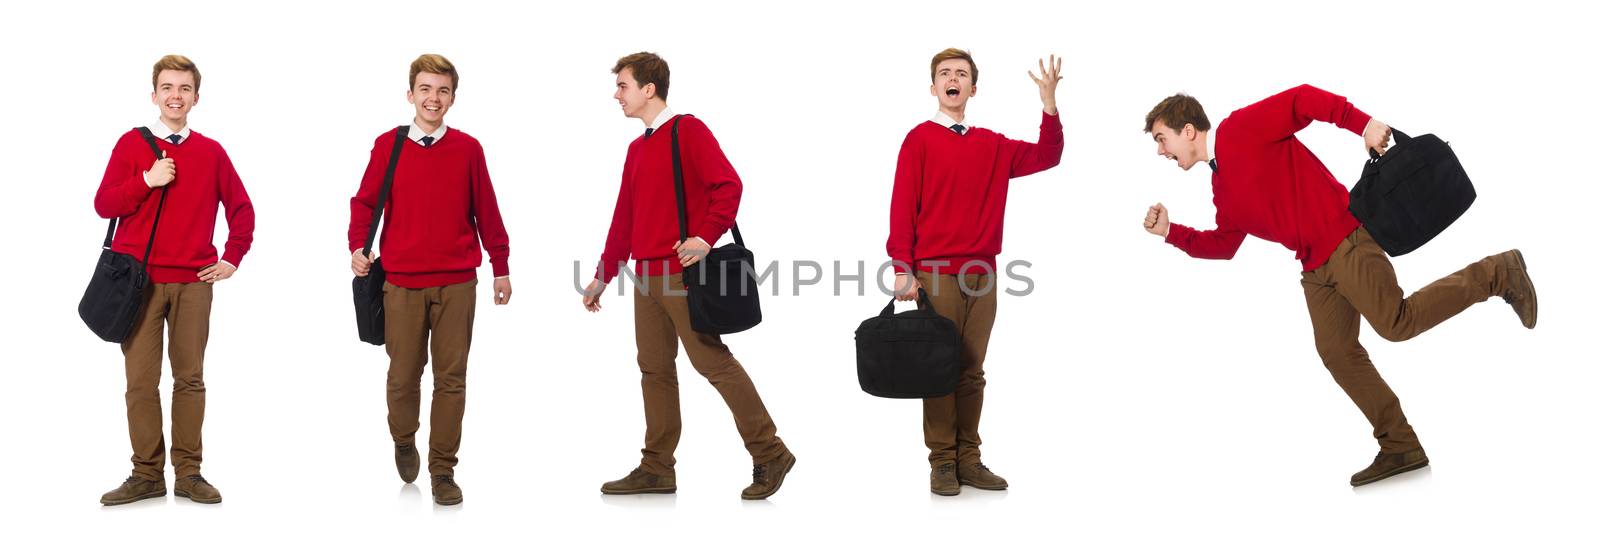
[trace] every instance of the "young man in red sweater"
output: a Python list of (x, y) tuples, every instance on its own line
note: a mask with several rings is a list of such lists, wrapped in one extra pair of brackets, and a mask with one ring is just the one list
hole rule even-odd
[[(151, 101), (160, 109), (159, 122), (147, 126), (163, 153), (158, 159), (137, 130), (124, 133), (115, 146), (93, 205), (102, 218), (120, 218), (112, 245), (113, 251), (143, 257), (154, 224), (156, 231), (146, 267), (151, 284), (129, 337), (122, 343), (127, 379), (126, 404), (134, 470), (121, 486), (101, 496), (102, 505), (117, 505), (165, 495), (163, 419), (159, 392), (164, 328), (170, 329), (167, 340), (173, 378), (171, 455), (176, 475), (175, 494), (199, 503), (220, 503), (222, 495), (200, 475), (205, 392), (203, 369), (214, 283), (231, 277), (252, 245), (255, 217), (252, 202), (221, 144), (189, 129), (186, 117), (199, 100), (200, 74), (193, 61), (179, 55), (167, 55), (153, 65)], [(230, 233), (220, 259), (212, 241), (220, 203)]]
[(1041, 58), (1039, 76), (1028, 73), (1038, 86), (1043, 109), (1037, 144), (1011, 139), (993, 131), (972, 126), (964, 114), (968, 102), (977, 92), (978, 70), (969, 52), (952, 48), (936, 53), (930, 64), (932, 83), (929, 92), (938, 99), (938, 110), (933, 119), (915, 126), (905, 138), (899, 156), (891, 201), (889, 238), (886, 247), (896, 271), (895, 294), (900, 301), (916, 300), (919, 289), (926, 288), (936, 313), (954, 321), (963, 338), (962, 373), (954, 394), (923, 400), (924, 435), (931, 465), (930, 488), (936, 495), (958, 495), (962, 484), (989, 490), (1004, 490), (1009, 483), (988, 469), (981, 459), (979, 425), (985, 384), (983, 364), (996, 312), (996, 257), (1001, 250), (1006, 197), (1011, 179), (1036, 173), (1058, 165), (1063, 148), (1063, 136), (1055, 98), (1061, 64), (1052, 54), (1048, 65)]
[(1162, 101), (1146, 116), (1145, 129), (1156, 141), (1158, 154), (1177, 162), (1184, 171), (1204, 162), (1210, 169), (1216, 210), (1216, 229), (1200, 230), (1170, 222), (1167, 209), (1159, 203), (1148, 209), (1144, 228), (1195, 258), (1230, 259), (1249, 234), (1293, 249), (1302, 266), (1301, 281), (1311, 318), (1317, 351), (1333, 377), (1372, 424), (1380, 450), (1371, 465), (1351, 477), (1351, 486), (1364, 485), (1428, 465), (1428, 458), (1393, 393), (1372, 364), (1358, 339), (1361, 316), (1385, 339), (1399, 342), (1416, 336), (1473, 305), (1496, 295), (1508, 302), (1524, 326), (1533, 329), (1537, 316), (1537, 297), (1520, 250), (1513, 250), (1485, 258), (1404, 297), (1389, 258), (1348, 210), (1349, 192), (1294, 135), (1313, 121), (1327, 122), (1363, 137), (1365, 148), (1385, 152), (1391, 130), (1341, 97), (1305, 84), (1237, 110), (1218, 124), (1213, 138), (1210, 123), (1197, 99), (1180, 93)]
[[(445, 126), (444, 119), (456, 96), (459, 80), (455, 67), (442, 55), (424, 54), (411, 63), (408, 99), (416, 110), (395, 171), (378, 244), (386, 274), (384, 293), (386, 351), (390, 358), (387, 387), (388, 418), (399, 476), (408, 484), (416, 478), (420, 464), (414, 438), (419, 427), (421, 376), (431, 354), (434, 380), (429, 437), (429, 465), (433, 499), (440, 505), (458, 505), (464, 497), (453, 477), (465, 403), (466, 373), (476, 302), (477, 271), (486, 249), (494, 273), (493, 296), (495, 305), (508, 304), (512, 292), (508, 268), (509, 242), (480, 143), (467, 133)], [(352, 199), (348, 237), (352, 271), (358, 276), (368, 275), (372, 261), (362, 252), (396, 136), (396, 129), (378, 135), (357, 194)]]
[[(599, 266), (582, 299), (589, 312), (600, 311), (600, 296), (630, 257), (635, 258), (638, 284), (633, 298), (637, 346), (646, 421), (645, 443), (640, 464), (624, 478), (606, 483), (600, 488), (604, 494), (675, 493), (674, 452), (682, 431), (675, 364), (680, 339), (692, 364), (718, 390), (734, 417), (735, 423), (754, 464), (753, 483), (740, 493), (744, 500), (764, 499), (777, 492), (796, 460), (781, 439), (750, 377), (719, 337), (692, 330), (682, 275), (683, 267), (697, 263), (734, 224), (742, 190), (741, 181), (706, 125), (695, 117), (674, 115), (666, 103), (670, 73), (667, 63), (654, 53), (642, 52), (620, 58), (613, 68), (617, 99), (625, 116), (643, 121), (647, 129), (629, 145), (617, 202)], [(678, 134), (684, 177), (689, 239), (680, 241), (672, 154), (674, 127)]]

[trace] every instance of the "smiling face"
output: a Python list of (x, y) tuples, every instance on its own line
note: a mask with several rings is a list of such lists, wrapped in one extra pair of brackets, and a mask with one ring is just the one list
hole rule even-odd
[(654, 84), (639, 85), (633, 74), (632, 69), (624, 67), (617, 72), (615, 80), (616, 90), (612, 98), (618, 101), (620, 107), (625, 116), (638, 119), (642, 116), (647, 102), (655, 96), (655, 88)]
[(1202, 133), (1196, 130), (1192, 124), (1185, 124), (1182, 129), (1175, 130), (1159, 120), (1155, 120), (1152, 124), (1150, 132), (1157, 145), (1157, 154), (1177, 162), (1180, 168), (1187, 171), (1200, 162), (1205, 142), (1201, 137)]
[(155, 88), (152, 94), (152, 103), (159, 108), (163, 122), (172, 127), (182, 128), (187, 125), (186, 118), (192, 107), (198, 103), (198, 92), (194, 74), (188, 71), (172, 70), (162, 70), (157, 74)]
[(934, 69), (933, 82), (930, 88), (930, 93), (937, 97), (943, 110), (963, 111), (968, 100), (977, 93), (973, 76), (974, 71), (971, 63), (964, 59), (948, 59), (937, 64)]
[(417, 120), (436, 127), (442, 125), (445, 115), (453, 103), (455, 90), (452, 86), (452, 78), (448, 75), (426, 72), (416, 74), (414, 85), (407, 93), (408, 100), (415, 106)]

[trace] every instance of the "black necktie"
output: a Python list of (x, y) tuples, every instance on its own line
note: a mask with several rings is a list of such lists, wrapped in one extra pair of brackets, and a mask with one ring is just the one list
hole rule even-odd
[(654, 128), (647, 128), (644, 133), (644, 137), (648, 138), (654, 131)]
[(1217, 166), (1215, 158), (1206, 161), (1211, 170), (1214, 172), (1217, 170)]
[(950, 128), (958, 134), (963, 134), (967, 129), (966, 127), (958, 123), (950, 126)]
[(420, 139), (421, 144), (425, 147), (431, 147), (431, 144), (435, 141), (434, 137), (430, 136), (425, 136)]
[(180, 134), (173, 134), (166, 138), (175, 145), (179, 144), (182, 138)]

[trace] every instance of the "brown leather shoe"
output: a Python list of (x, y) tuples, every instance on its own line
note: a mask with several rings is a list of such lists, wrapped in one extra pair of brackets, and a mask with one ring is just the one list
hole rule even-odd
[(741, 498), (745, 500), (758, 500), (768, 498), (777, 492), (782, 485), (787, 474), (793, 467), (797, 460), (795, 456), (786, 449), (782, 454), (764, 463), (754, 465), (752, 473), (753, 477), (752, 484), (744, 489), (741, 494)]
[(167, 492), (164, 480), (148, 480), (135, 476), (130, 476), (118, 487), (102, 495), (100, 502), (106, 506), (113, 506), (131, 503), (141, 500), (166, 496)]
[(960, 465), (957, 471), (957, 477), (960, 485), (965, 485), (985, 490), (1005, 490), (1008, 486), (1007, 480), (995, 474), (983, 463), (979, 463)]
[(1512, 308), (1526, 328), (1531, 329), (1535, 327), (1538, 312), (1536, 291), (1527, 271), (1526, 263), (1520, 250), (1514, 249), (1506, 253), (1509, 278), (1506, 290), (1502, 297)]
[(432, 494), (436, 504), (448, 506), (460, 504), (463, 500), (462, 489), (453, 481), (453, 476), (445, 475), (436, 475), (432, 477)]
[(1361, 486), (1382, 480), (1403, 473), (1422, 468), (1428, 465), (1429, 461), (1423, 449), (1418, 448), (1398, 453), (1379, 453), (1367, 468), (1353, 475), (1350, 482), (1352, 486)]
[(216, 504), (221, 502), (222, 498), (219, 491), (205, 480), (200, 474), (177, 478), (174, 485), (174, 494), (179, 497), (189, 498), (193, 502), (204, 504)]
[(414, 444), (395, 444), (395, 462), (400, 477), (406, 483), (413, 483), (418, 475), (420, 468), (420, 459), (419, 454)]
[(932, 493), (944, 496), (954, 496), (960, 494), (960, 484), (957, 477), (956, 464), (947, 462), (934, 467), (930, 474), (930, 488)]
[(675, 476), (663, 476), (650, 473), (641, 467), (633, 469), (625, 478), (604, 483), (600, 489), (603, 494), (619, 495), (640, 494), (665, 494), (676, 493)]

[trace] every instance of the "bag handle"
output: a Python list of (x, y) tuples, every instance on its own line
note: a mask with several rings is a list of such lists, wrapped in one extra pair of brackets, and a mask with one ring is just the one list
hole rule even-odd
[[(684, 179), (678, 132), (678, 121), (687, 114), (674, 117), (671, 133), (672, 157), (673, 163), (675, 192), (678, 211), (678, 223), (680, 235), (680, 242), (686, 241), (689, 235), (687, 231), (687, 212)], [(736, 244), (743, 247), (744, 242), (736, 221), (730, 230)]]
[[(925, 289), (919, 286), (918, 291), (919, 295), (918, 302), (918, 309), (931, 308), (932, 304)], [(880, 314), (880, 317), (888, 317), (894, 315), (894, 308), (895, 300), (892, 296), (891, 299), (884, 309)]]
[(365, 257), (371, 258), (371, 249), (378, 232), (383, 214), (393, 182), (399, 157), (403, 148), (404, 143), (408, 138), (409, 126), (402, 125), (397, 127), (393, 146), (382, 184), (379, 191), (378, 198), (369, 227), (369, 231), (362, 250)]
[[(1390, 130), (1395, 140), (1395, 146), (1397, 147), (1410, 141), (1411, 137), (1399, 130), (1391, 127)], [(1381, 157), (1376, 150), (1369, 148), (1369, 154), (1371, 161), (1375, 162)]]
[[(167, 194), (167, 186), (162, 186), (161, 195), (158, 201), (158, 207), (148, 240), (143, 258), (140, 263), (147, 268), (150, 253), (152, 248), (157, 226), (163, 209)], [(154, 136), (147, 127), (142, 126), (134, 128), (152, 150), (157, 161), (163, 158), (163, 154)], [(108, 228), (102, 245), (102, 249), (111, 249), (113, 238), (119, 218), (111, 218), (108, 222)]]

